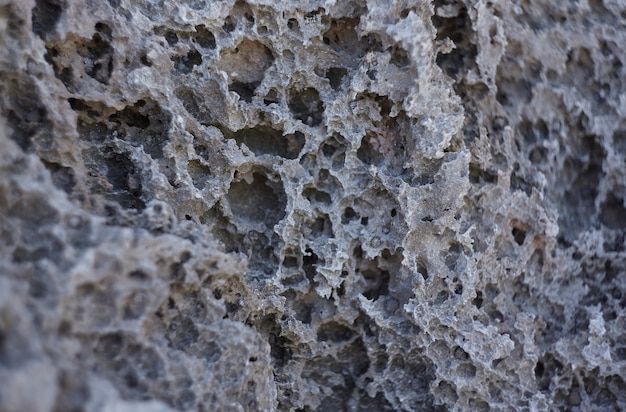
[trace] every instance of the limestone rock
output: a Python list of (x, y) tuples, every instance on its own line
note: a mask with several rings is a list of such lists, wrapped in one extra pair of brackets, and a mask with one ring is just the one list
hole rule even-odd
[(217, 411), (622, 410), (626, 408), (626, 206), (626, 97), (624, 83), (626, 5), (614, 0), (572, 2), (459, 0), (327, 1), (2, 0), (0, 6), (0, 382), (1, 411)]

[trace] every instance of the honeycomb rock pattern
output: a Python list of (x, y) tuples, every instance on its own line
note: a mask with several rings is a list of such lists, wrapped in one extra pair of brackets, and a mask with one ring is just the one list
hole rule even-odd
[(579, 2), (456, 0), (207, 1), (121, 0), (82, 2), (71, 0), (0, 1), (0, 383), (0, 409), (7, 411), (442, 411), (626, 410), (626, 107), (624, 34), (626, 6), (617, 0), (587, 0)]

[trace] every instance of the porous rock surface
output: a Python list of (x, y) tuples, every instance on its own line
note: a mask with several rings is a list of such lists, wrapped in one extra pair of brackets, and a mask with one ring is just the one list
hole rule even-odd
[(623, 410), (626, 406), (626, 249), (626, 91), (624, 87), (626, 4), (616, 0), (546, 1), (542, 0), (328, 1), (1, 0), (0, 13), (0, 409), (6, 411), (214, 411)]

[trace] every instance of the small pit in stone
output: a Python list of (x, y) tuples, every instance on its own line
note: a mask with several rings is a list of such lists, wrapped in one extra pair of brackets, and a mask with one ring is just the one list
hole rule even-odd
[(334, 170), (338, 170), (344, 167), (345, 163), (345, 159), (346, 145), (345, 139), (340, 135), (336, 134), (326, 139), (320, 146), (320, 150), (324, 157), (330, 161), (331, 169)]
[(324, 33), (322, 39), (325, 44), (344, 57), (346, 63), (352, 66), (358, 64), (359, 60), (369, 51), (382, 51), (382, 47), (378, 38), (373, 34), (369, 34), (360, 38), (357, 28), (360, 21), (358, 17), (343, 17), (345, 18), (334, 19), (331, 21), (329, 29)]
[(171, 120), (171, 114), (161, 108), (159, 104), (151, 99), (147, 98), (138, 100), (134, 105), (128, 106), (122, 110), (111, 115), (109, 119), (113, 123), (118, 125), (117, 129), (119, 137), (141, 147), (142, 146), (144, 151), (154, 159), (159, 159), (163, 157), (163, 148), (167, 142), (169, 128)]
[(253, 173), (231, 183), (230, 188), (226, 197), (236, 222), (243, 227), (259, 224), (264, 224), (267, 228), (271, 228), (275, 225), (284, 217), (287, 200), (285, 192), (280, 181), (276, 182), (272, 181), (262, 172), (253, 172)]
[(328, 80), (333, 90), (338, 90), (341, 86), (344, 77), (348, 74), (348, 70), (344, 68), (340, 67), (331, 67), (326, 71), (325, 76)]
[(234, 48), (222, 51), (220, 60), (217, 67), (226, 72), (229, 78), (229, 90), (236, 92), (245, 102), (251, 102), (256, 89), (261, 83), (265, 75), (265, 71), (270, 67), (275, 59), (271, 50), (261, 42), (245, 38)]
[(64, 191), (68, 194), (71, 194), (76, 184), (75, 172), (72, 168), (64, 166), (58, 163), (54, 162), (49, 162), (42, 160), (43, 163), (50, 173), (52, 178), (53, 184), (58, 188)]
[(210, 31), (203, 25), (196, 25), (195, 28), (195, 32), (192, 36), (192, 38), (195, 42), (197, 44), (201, 47), (207, 49), (211, 49), (211, 50), (216, 48), (216, 40), (214, 34)]
[(330, 194), (324, 191), (317, 189), (313, 187), (309, 187), (304, 189), (303, 194), (312, 204), (323, 205), (328, 206), (332, 204), (332, 199)]
[(181, 102), (187, 112), (205, 126), (214, 124), (225, 114), (224, 109), (226, 105), (225, 98), (220, 85), (215, 79), (208, 79), (197, 87), (181, 86), (175, 89), (174, 93)]
[(7, 78), (4, 82), (4, 87), (0, 87), (0, 94), (6, 101), (7, 107), (5, 113), (8, 125), (11, 127), (12, 131), (9, 137), (25, 151), (30, 150), (34, 142), (39, 140), (44, 141), (51, 139), (51, 122), (48, 117), (48, 112), (45, 106), (40, 99), (38, 89), (35, 83), (31, 80), (21, 76), (16, 79)]
[(389, 295), (389, 284), (390, 276), (389, 271), (377, 269), (364, 269), (361, 273), (366, 282), (367, 286), (365, 291), (363, 294), (367, 299), (376, 301), (382, 295)]
[[(70, 92), (77, 93), (81, 87), (81, 83), (87, 80), (83, 73), (101, 83), (107, 85), (113, 73), (114, 65), (113, 31), (107, 24), (100, 22), (95, 24), (93, 37), (89, 40), (73, 36), (67, 38), (65, 42), (61, 43), (57, 40), (47, 42), (44, 58), (52, 67), (56, 76), (66, 87)], [(62, 3), (56, 1), (44, 3)]]
[(318, 341), (342, 342), (350, 340), (355, 334), (353, 330), (346, 326), (334, 321), (331, 321), (321, 325), (318, 329), (317, 333), (317, 337)]
[(233, 138), (240, 146), (244, 144), (257, 155), (262, 155), (266, 154), (275, 155), (289, 159), (293, 159), (297, 158), (305, 144), (305, 138), (303, 133), (297, 131), (293, 133), (284, 134), (281, 130), (277, 130), (268, 126), (261, 125), (250, 128), (245, 128), (235, 132), (232, 132), (225, 128), (221, 129), (226, 138)]
[(314, 88), (309, 87), (301, 90), (293, 89), (289, 92), (289, 97), (288, 106), (295, 119), (302, 121), (305, 125), (312, 126), (317, 126), (321, 124), (324, 116), (324, 105), (320, 98), (319, 92)]
[[(446, 54), (441, 53), (437, 55), (437, 63), (448, 76), (453, 77), (463, 73), (473, 65), (477, 55), (477, 47), (473, 41), (474, 31), (466, 6), (457, 8), (457, 14), (453, 16), (442, 17), (436, 14), (432, 17), (433, 24), (437, 30), (437, 40), (443, 40), (448, 38), (454, 43), (455, 47), (450, 53)], [(456, 2), (434, 1), (436, 8)], [(396, 58), (400, 62), (407, 61), (400, 53)]]
[(113, 72), (113, 58), (114, 50), (111, 44), (112, 38), (112, 32), (109, 26), (103, 23), (97, 23), (95, 26), (95, 32), (90, 42), (78, 48), (78, 52), (83, 58), (82, 60), (84, 65), (85, 71), (89, 76), (95, 79), (100, 83), (107, 84)]
[(143, 210), (146, 204), (142, 198), (142, 180), (141, 176), (129, 154), (121, 152), (117, 152), (110, 148), (95, 148), (87, 149), (82, 152), (83, 157), (88, 169), (87, 175), (90, 188), (92, 194), (101, 194), (107, 199), (119, 203), (124, 209), (132, 209)]
[(188, 171), (194, 185), (198, 189), (202, 190), (211, 177), (210, 168), (201, 161), (196, 159), (188, 161)]
[(35, 6), (32, 10), (32, 31), (36, 34), (43, 40), (45, 40), (47, 34), (54, 30), (54, 28), (62, 13), (62, 2), (58, 0), (35, 0)]
[(196, 49), (191, 49), (187, 54), (180, 56), (176, 56), (172, 58), (173, 63), (174, 61), (175, 73), (177, 75), (182, 75), (192, 73), (194, 66), (199, 66), (202, 62), (202, 56)]
[(309, 224), (305, 226), (304, 233), (314, 239), (321, 238), (334, 238), (334, 234), (333, 230), (332, 223), (328, 214), (322, 213), (313, 221)]
[[(382, 296), (388, 296), (390, 291), (389, 288), (391, 275), (388, 269), (380, 266), (379, 258), (371, 259), (364, 258), (364, 254), (361, 246), (357, 246), (353, 252), (353, 256), (358, 262), (355, 272), (362, 278), (362, 295), (369, 300), (376, 301)], [(389, 255), (385, 254), (388, 259)]]
[(624, 200), (611, 193), (610, 192), (606, 199), (601, 205), (600, 220), (606, 227), (613, 229), (626, 229), (626, 208), (624, 205)]

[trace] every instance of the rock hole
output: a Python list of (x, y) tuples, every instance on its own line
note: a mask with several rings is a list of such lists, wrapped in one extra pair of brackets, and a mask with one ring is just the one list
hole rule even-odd
[(334, 170), (338, 170), (344, 167), (345, 161), (345, 139), (339, 135), (335, 135), (328, 138), (324, 141), (320, 147), (323, 156), (331, 160), (331, 168)]
[(421, 257), (416, 259), (416, 264), (417, 272), (422, 276), (424, 280), (428, 280), (429, 276), (428, 270), (424, 261)]
[(333, 90), (338, 90), (341, 86), (343, 79), (347, 75), (348, 71), (347, 69), (340, 67), (332, 67), (326, 70), (325, 76), (328, 80)]
[(458, 345), (454, 350), (453, 352), (454, 358), (461, 361), (465, 361), (469, 359), (470, 357), (468, 353), (460, 347)]
[(519, 66), (518, 60), (514, 57), (523, 54), (521, 46), (518, 42), (510, 42), (507, 48), (506, 56), (512, 56), (504, 58), (498, 66), (496, 74), (496, 84), (497, 88), (496, 99), (502, 106), (509, 107), (514, 107), (519, 105), (526, 104), (531, 101), (533, 86), (532, 79), (526, 73), (527, 69)]
[(192, 180), (193, 184), (196, 188), (200, 190), (204, 189), (206, 182), (210, 180), (211, 176), (210, 168), (204, 164), (199, 160), (194, 159), (188, 162), (188, 171)]
[(303, 269), (305, 273), (307, 278), (312, 285), (316, 274), (316, 266), (319, 259), (317, 255), (309, 248), (307, 248), (304, 255), (302, 260), (303, 262)]
[(202, 56), (197, 50), (193, 49), (183, 56), (176, 56), (171, 58), (174, 63), (175, 75), (182, 75), (192, 73), (194, 66), (199, 66), (202, 62)]
[(521, 246), (524, 242), (527, 234), (526, 229), (526, 224), (525, 224), (517, 219), (512, 219), (509, 226), (512, 226), (512, 235), (516, 243)]
[(176, 45), (179, 41), (178, 35), (173, 31), (171, 30), (167, 30), (164, 35), (164, 37), (170, 47)]
[(332, 204), (332, 200), (331, 195), (324, 191), (322, 191), (312, 187), (304, 189), (303, 194), (312, 204), (319, 204), (323, 205), (328, 206)]
[[(595, 142), (593, 138), (584, 139), (584, 145), (581, 155), (576, 158), (569, 157), (565, 160), (557, 178), (557, 184), (566, 188), (563, 197), (555, 199), (559, 212), (558, 222), (560, 229), (559, 238), (568, 242), (574, 241), (580, 232), (588, 229), (593, 222), (590, 216), (597, 216), (595, 201), (598, 194), (599, 184), (603, 174), (603, 164), (604, 153), (602, 146)], [(562, 189), (558, 186), (557, 190)]]
[(563, 365), (549, 353), (547, 353), (538, 360), (534, 369), (534, 372), (537, 385), (540, 391), (545, 392), (550, 390), (550, 385), (553, 377), (561, 372)]
[[(218, 64), (219, 68), (228, 74), (229, 80), (229, 88), (239, 94), (245, 100), (250, 102), (255, 90), (261, 83), (264, 77), (266, 70), (272, 65), (274, 58), (272, 51), (262, 43), (258, 41), (245, 38), (234, 49), (227, 49), (221, 52), (221, 58)], [(237, 88), (241, 94), (236, 90)]]
[(373, 269), (365, 269), (360, 272), (366, 282), (366, 289), (363, 294), (367, 299), (375, 301), (381, 296), (390, 294), (389, 293), (390, 272), (377, 268)]
[[(140, 59), (141, 64), (147, 67), (152, 67), (152, 63), (145, 54), (141, 56)], [(71, 77), (70, 80), (71, 82)], [(71, 74), (71, 71), (70, 72)]]
[(243, 237), (242, 244), (244, 251), (248, 257), (248, 270), (246, 274), (246, 278), (257, 281), (266, 279), (275, 274), (279, 265), (277, 256), (275, 251), (279, 246), (276, 239), (271, 240), (263, 233), (251, 230)]
[(278, 104), (280, 103), (280, 98), (276, 89), (272, 88), (268, 92), (264, 98), (264, 103), (265, 105)]
[(526, 237), (526, 232), (523, 230), (519, 229), (515, 226), (512, 230), (512, 234), (516, 243), (521, 246), (523, 244)]
[(334, 234), (331, 221), (328, 215), (324, 213), (320, 216), (316, 217), (314, 221), (310, 226), (311, 236), (314, 238), (334, 238)]
[(342, 281), (338, 287), (336, 289), (336, 295), (339, 297), (341, 297), (345, 295), (345, 281)]
[(124, 320), (135, 320), (140, 318), (143, 314), (145, 310), (146, 306), (148, 302), (148, 298), (145, 293), (140, 291), (136, 291), (126, 298), (126, 300), (122, 308), (122, 315)]
[(109, 149), (103, 153), (102, 159), (106, 168), (105, 176), (106, 180), (102, 181), (103, 176), (92, 176), (96, 181), (96, 186), (103, 190), (106, 198), (117, 202), (124, 208), (142, 210), (145, 208), (145, 204), (141, 197), (142, 195), (142, 189), (141, 178), (132, 161), (126, 154), (120, 153), (116, 153)]
[(568, 75), (574, 83), (586, 82), (590, 79), (595, 78), (595, 68), (591, 53), (587, 48), (581, 47), (572, 49), (567, 53), (568, 60), (566, 64), (566, 71)]
[(336, 153), (339, 148), (339, 146), (335, 140), (336, 139), (330, 138), (329, 137), (321, 146), (321, 151), (322, 153), (325, 157), (330, 158)]
[(103, 84), (107, 84), (113, 72), (113, 58), (114, 50), (111, 45), (112, 37), (112, 32), (108, 25), (103, 23), (97, 23), (95, 26), (95, 32), (90, 42), (84, 45), (78, 46), (78, 54), (83, 57), (82, 61), (84, 65), (85, 72), (91, 77)]
[(523, 119), (516, 127), (519, 134), (521, 136), (524, 138), (525, 145), (529, 145), (549, 139), (549, 131), (547, 126), (545, 122), (540, 119), (537, 123), (533, 124), (529, 121), (527, 119)]
[(496, 184), (498, 180), (498, 176), (497, 173), (482, 168), (474, 163), (470, 162), (469, 169), (469, 178), (471, 183), (476, 184)]
[[(435, 1), (436, 12), (432, 19), (433, 24), (437, 30), (436, 40), (443, 40), (448, 38), (455, 44), (455, 48), (448, 54), (439, 53), (436, 60), (441, 69), (449, 76), (453, 78), (469, 69), (473, 65), (477, 55), (477, 47), (472, 41), (474, 35), (470, 17), (465, 6), (459, 4), (460, 2), (453, 1), (455, 8), (449, 7), (450, 4), (443, 1)], [(443, 5), (446, 5), (446, 11), (442, 13), (440, 11), (444, 9)]]
[(254, 172), (251, 179), (234, 181), (231, 185), (226, 197), (236, 221), (245, 226), (251, 223), (264, 223), (268, 228), (272, 228), (284, 217), (287, 200), (285, 192), (280, 181), (276, 182), (271, 181), (262, 173), (258, 172)]
[(295, 31), (299, 30), (299, 24), (296, 18), (291, 18), (287, 20), (287, 25), (289, 29), (290, 30)]
[[(169, 129), (172, 118), (171, 114), (162, 109), (160, 105), (151, 99), (140, 99), (132, 106), (128, 106), (121, 111), (115, 113), (109, 117), (110, 121), (118, 125), (118, 135), (123, 139), (135, 144), (143, 147), (144, 151), (154, 159), (159, 159), (163, 158), (163, 148), (167, 142)], [(95, 131), (91, 126), (92, 132)], [(101, 135), (102, 131), (97, 133)]]
[(63, 0), (36, 0), (34, 8), (32, 10), (32, 31), (42, 39), (45, 41), (47, 34), (53, 31), (57, 23), (66, 4)]
[(244, 144), (257, 155), (261, 155), (266, 154), (275, 155), (289, 159), (294, 159), (298, 157), (305, 143), (305, 135), (298, 131), (284, 135), (282, 131), (274, 129), (270, 127), (261, 125), (251, 128), (245, 128), (233, 133), (226, 129), (221, 130), (226, 137), (235, 139), (239, 145)]
[(150, 123), (149, 118), (139, 113), (138, 108), (142, 106), (138, 102), (135, 106), (131, 107), (127, 107), (121, 111), (111, 116), (109, 119), (115, 122), (125, 123), (127, 126), (137, 128), (144, 129), (148, 127)]
[(219, 204), (218, 204), (201, 215), (199, 218), (200, 223), (203, 224), (210, 225), (213, 236), (224, 245), (224, 248), (227, 253), (237, 252), (241, 252), (242, 240), (242, 235), (237, 232), (237, 228), (230, 220), (226, 218), (222, 212)]
[(215, 37), (212, 32), (207, 29), (205, 25), (196, 25), (195, 28), (195, 32), (192, 36), (193, 40), (201, 47), (203, 48), (212, 50), (216, 48), (216, 41)]
[(121, 333), (117, 332), (115, 333), (108, 333), (101, 336), (98, 339), (95, 346), (95, 352), (97, 356), (103, 359), (114, 359), (119, 356), (125, 344), (125, 336)]
[(270, 346), (270, 354), (276, 367), (282, 367), (290, 361), (292, 357), (292, 347), (294, 346), (293, 342), (284, 336), (283, 337), (282, 328), (280, 321), (275, 314), (269, 314), (253, 322), (253, 326), (266, 338)]
[(369, 34), (363, 37), (359, 37), (356, 29), (360, 21), (359, 17), (343, 17), (345, 18), (333, 19), (331, 20), (329, 29), (322, 36), (324, 43), (343, 56), (347, 56), (346, 63), (353, 65), (358, 64), (358, 59), (362, 58), (368, 51), (382, 51), (382, 45), (375, 35)]
[(348, 224), (354, 220), (358, 220), (360, 216), (355, 211), (352, 207), (347, 207), (344, 211), (341, 221), (342, 224)]
[(219, 118), (222, 109), (225, 105), (224, 96), (220, 89), (219, 85), (214, 79), (205, 81), (201, 90), (194, 89), (184, 86), (177, 88), (174, 92), (177, 98), (181, 101), (183, 106), (187, 112), (205, 126), (214, 124)]
[(613, 135), (613, 146), (616, 152), (622, 156), (626, 156), (626, 130), (621, 130), (621, 129), (616, 131)]
[(229, 91), (235, 92), (239, 95), (241, 99), (248, 103), (251, 103), (255, 93), (256, 88), (261, 84), (259, 82), (249, 83), (245, 83), (234, 81), (229, 86)]
[(304, 324), (311, 324), (312, 318), (313, 304), (309, 296), (303, 296), (294, 294), (293, 301), (293, 307), (294, 316), (296, 319)]
[(28, 80), (22, 80), (21, 78), (17, 80), (8, 79), (5, 83), (2, 94), (8, 97), (6, 118), (12, 130), (10, 137), (22, 150), (27, 151), (30, 149), (34, 140), (39, 140), (46, 141), (48, 135), (51, 131), (51, 126), (46, 109), (38, 95), (38, 90), (35, 85)]
[(299, 260), (297, 256), (285, 256), (283, 260), (282, 266), (285, 268), (291, 268), (291, 269), (295, 268), (299, 268), (300, 266)]
[(483, 303), (483, 295), (481, 291), (477, 291), (476, 294), (476, 298), (474, 298), (472, 302), (477, 309), (479, 309), (482, 307)]
[(229, 15), (230, 16), (227, 16), (222, 27), (225, 32), (227, 33), (231, 33), (236, 29), (237, 25), (237, 23), (234, 17)]
[(330, 321), (321, 325), (318, 329), (317, 333), (317, 337), (318, 341), (342, 342), (350, 340), (356, 333), (350, 328), (339, 323), (334, 321)]
[(360, 147), (357, 151), (357, 158), (367, 165), (372, 165), (372, 164), (377, 166), (381, 164), (384, 158), (383, 156), (377, 148), (378, 146), (378, 137), (373, 131), (368, 131), (361, 141)]
[(543, 166), (548, 164), (550, 158), (549, 155), (550, 153), (547, 148), (540, 146), (536, 146), (530, 150), (528, 157), (528, 160), (532, 163), (537, 166)]
[(442, 304), (449, 299), (450, 295), (449, 292), (444, 290), (445, 291), (440, 291), (433, 302), (434, 305), (437, 306)]
[(624, 205), (624, 200), (619, 198), (613, 193), (609, 193), (606, 198), (606, 200), (602, 203), (600, 213), (600, 221), (607, 227), (611, 229), (619, 229), (621, 230), (626, 229), (626, 208)]
[(410, 59), (407, 51), (402, 48), (398, 46), (393, 46), (390, 50), (391, 55), (390, 62), (398, 68), (403, 69), (410, 65)]
[(149, 279), (149, 277), (147, 274), (140, 270), (134, 270), (130, 272), (127, 275), (129, 279), (131, 279), (139, 281), (145, 281)]
[(291, 112), (295, 118), (310, 126), (317, 126), (322, 122), (324, 113), (324, 105), (320, 98), (319, 92), (314, 88), (306, 88), (302, 90), (298, 90), (292, 89), (289, 93), (289, 98), (288, 105)]
[(62, 166), (61, 164), (53, 162), (42, 161), (50, 173), (52, 178), (53, 184), (58, 188), (62, 190), (67, 194), (71, 194), (76, 184), (74, 172), (73, 168)]

